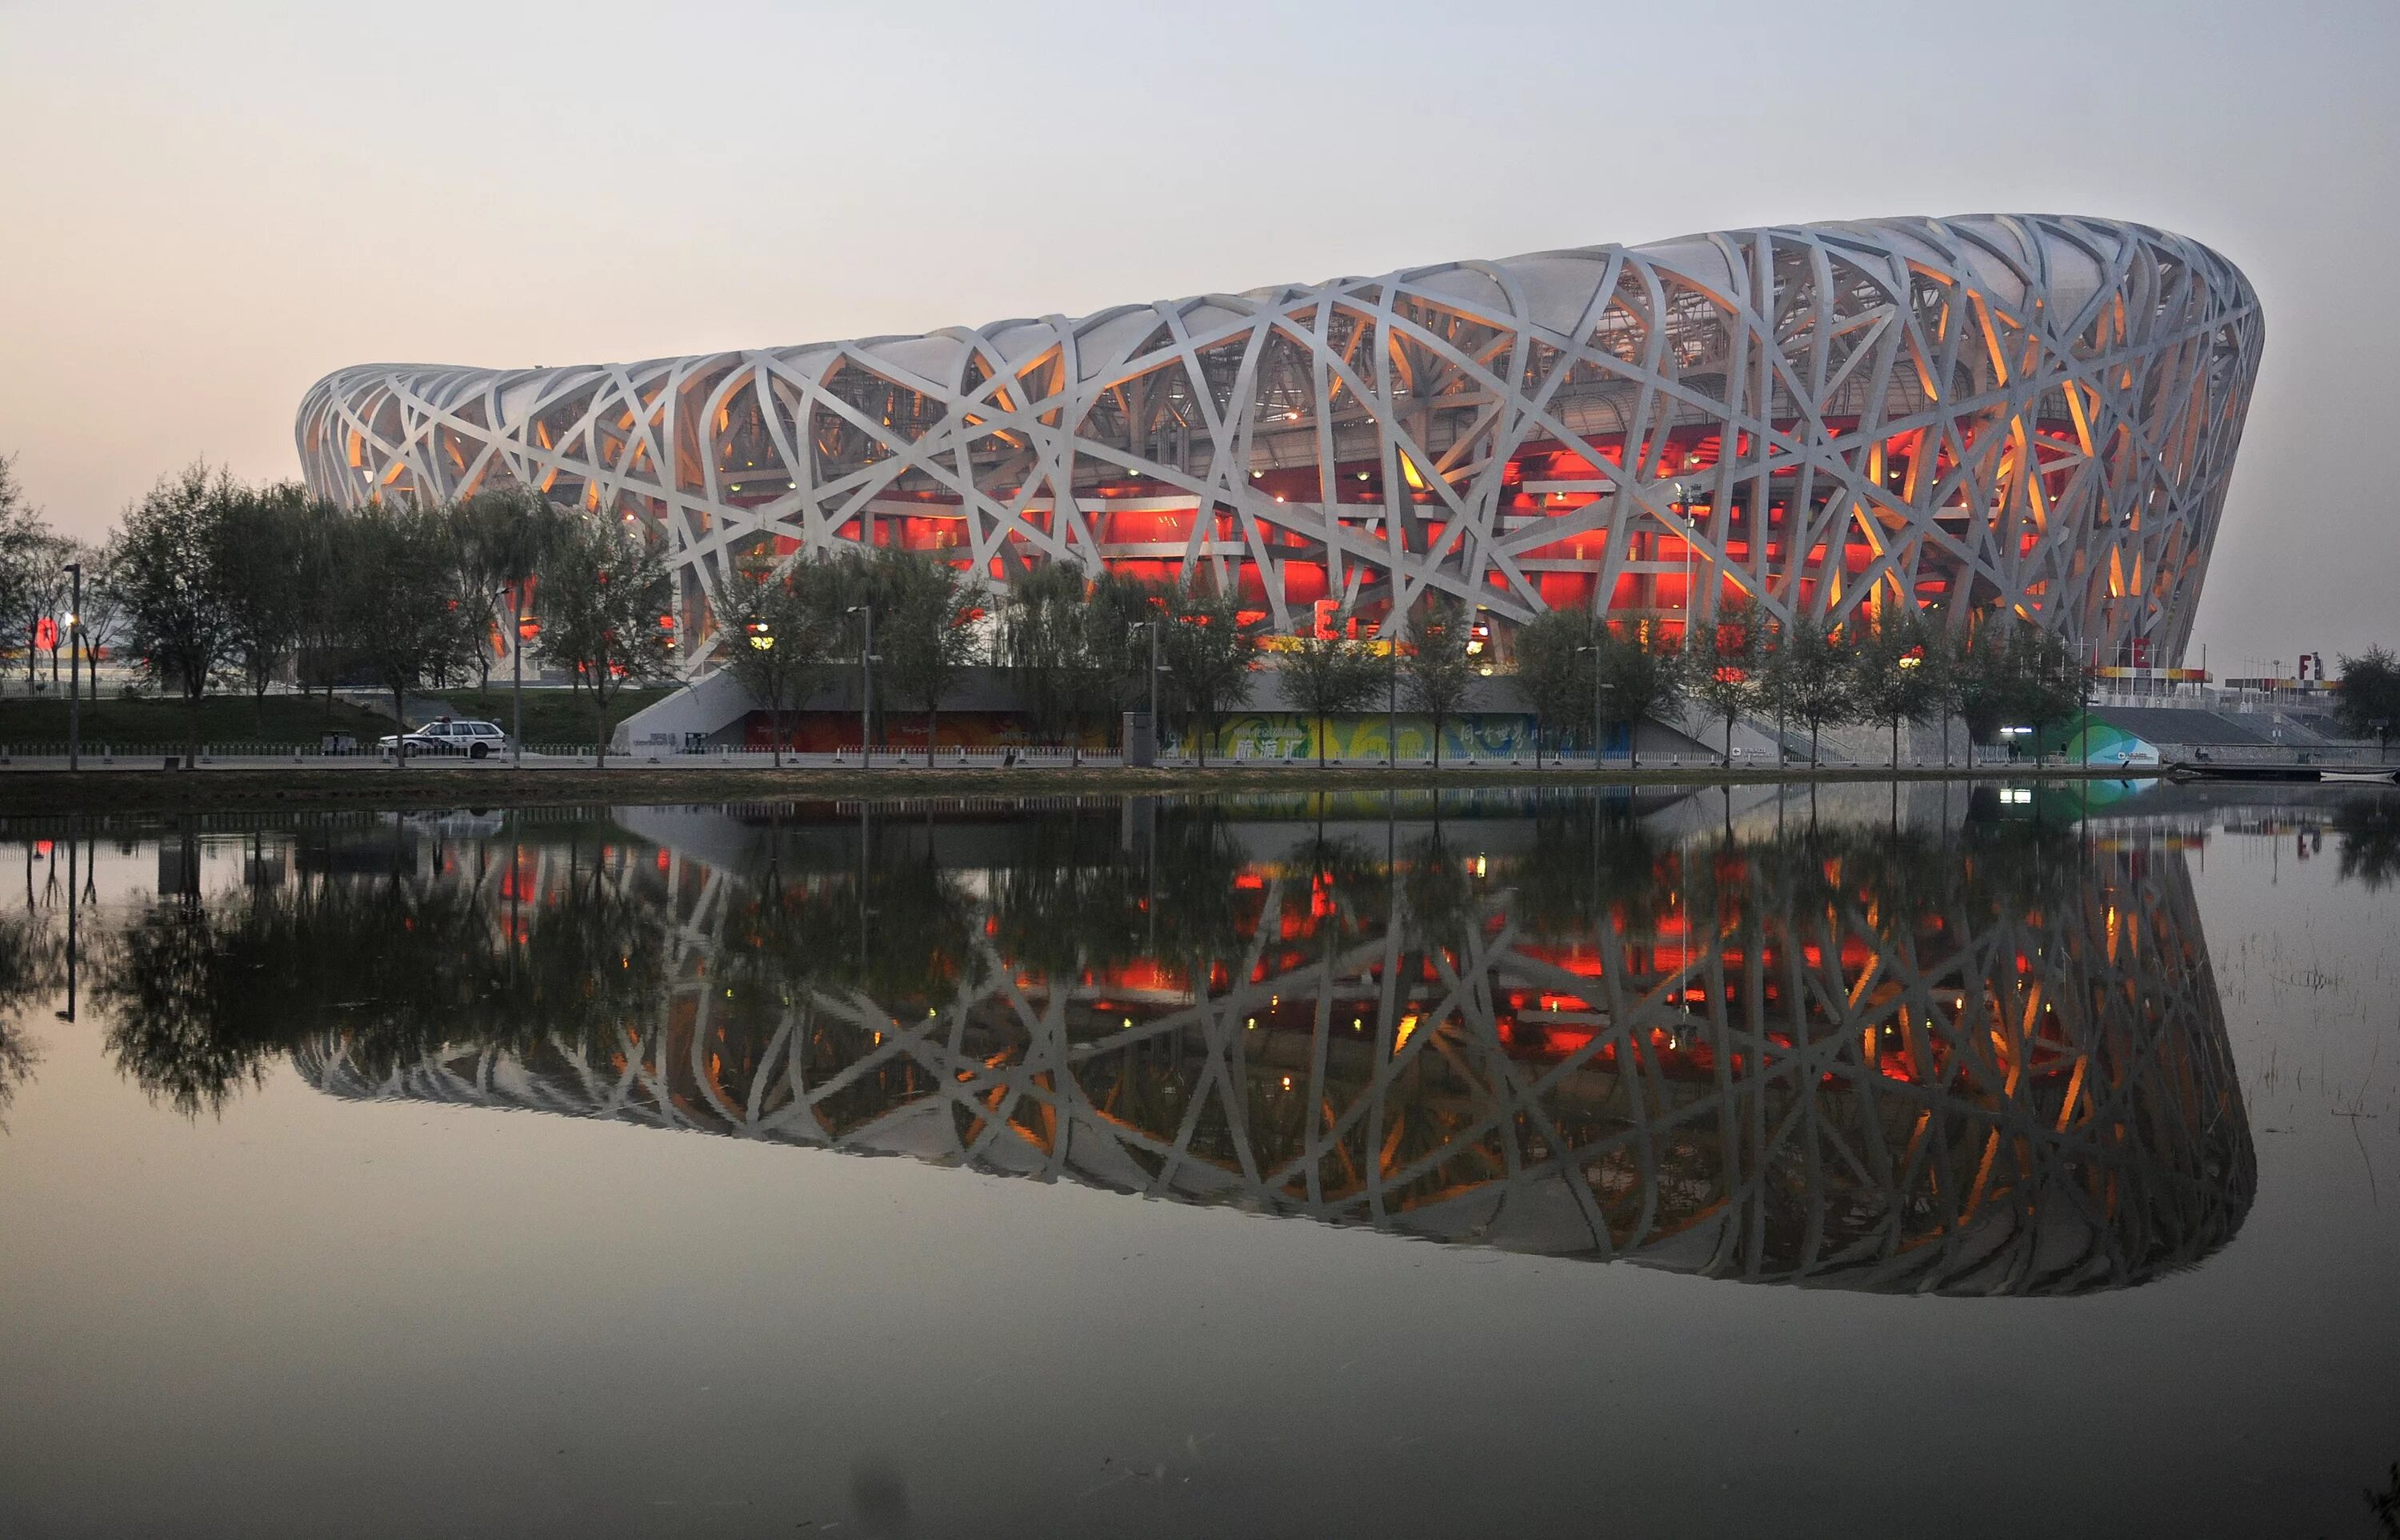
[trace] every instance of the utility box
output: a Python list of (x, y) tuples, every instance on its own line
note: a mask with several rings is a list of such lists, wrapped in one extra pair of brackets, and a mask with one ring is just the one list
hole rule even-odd
[(1150, 768), (1155, 765), (1157, 756), (1154, 726), (1150, 713), (1146, 711), (1126, 711), (1123, 715), (1124, 763), (1128, 767)]

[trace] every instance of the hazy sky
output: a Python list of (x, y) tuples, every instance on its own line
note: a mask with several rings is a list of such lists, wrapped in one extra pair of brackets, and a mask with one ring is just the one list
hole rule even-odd
[(556, 364), (906, 332), (1466, 257), (1790, 221), (1990, 211), (2081, 212), (2161, 225), (2210, 243), (2246, 270), (2266, 305), (2268, 350), (2198, 626), (2219, 674), (2302, 651), (2400, 643), (2400, 549), (2387, 456), (2400, 430), (2400, 305), (2391, 298), (2400, 219), (2400, 4), (1760, 4), (1009, 5), (822, 7), (758, 3), (269, 5), (0, 0), (0, 447), (58, 525), (94, 534), (164, 471), (201, 457), (253, 478), (297, 475), (292, 417), (313, 379), (356, 361)]

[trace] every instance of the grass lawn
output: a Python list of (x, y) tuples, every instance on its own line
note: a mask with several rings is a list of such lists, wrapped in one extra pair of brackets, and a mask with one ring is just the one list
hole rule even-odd
[[(588, 694), (555, 688), (529, 688), (524, 692), (524, 740), (529, 745), (586, 745), (598, 742), (598, 715)], [(469, 688), (421, 691), (421, 699), (447, 701), (456, 715), (491, 721), (506, 731), (512, 729), (511, 693), (503, 683), (483, 692)], [(608, 724), (611, 729), (623, 718), (674, 692), (674, 687), (626, 688), (609, 701)]]
[[(262, 702), (241, 695), (211, 695), (200, 701), (200, 739), (205, 743), (265, 743), (314, 744), (324, 732), (347, 732), (370, 742), (390, 731), (390, 719), (337, 700), (329, 707), (322, 696), (268, 695)], [(85, 744), (112, 746), (180, 746), (187, 742), (189, 707), (182, 699), (103, 697), (96, 702), (87, 699), (81, 703), (81, 733)], [(0, 700), (0, 744), (65, 743), (68, 734), (68, 704), (62, 697)]]

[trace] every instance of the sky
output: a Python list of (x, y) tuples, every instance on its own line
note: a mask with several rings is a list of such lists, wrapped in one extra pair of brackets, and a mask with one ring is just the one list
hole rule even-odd
[(1311, 4), (798, 6), (753, 0), (350, 5), (0, 0), (0, 450), (58, 527), (95, 537), (162, 474), (199, 458), (255, 480), (298, 475), (292, 420), (306, 388), (336, 366), (368, 361), (553, 365), (900, 333), (1520, 252), (1810, 220), (1996, 211), (2082, 213), (2158, 225), (2211, 244), (2248, 273), (2266, 309), (2267, 352), (2198, 620), (2216, 673), (2400, 640), (2400, 545), (2383, 443), (2400, 431), (2400, 314), (2388, 267), (2400, 249), (2400, 7), (2388, 0), (2023, 4)]

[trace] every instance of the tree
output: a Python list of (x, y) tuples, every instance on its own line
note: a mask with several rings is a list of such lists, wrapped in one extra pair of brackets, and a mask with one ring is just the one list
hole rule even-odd
[(349, 533), (357, 516), (328, 499), (312, 499), (302, 511), (299, 522), (300, 601), (294, 651), (294, 678), (305, 692), (323, 685), (326, 718), (330, 721), (334, 689), (344, 677), (350, 630), (346, 596), (358, 553)]
[[(1446, 595), (1427, 595), (1414, 627), (1414, 645), (1403, 664), (1411, 702), (1432, 720), (1432, 767), (1439, 769), (1441, 734), (1446, 721), (1459, 713), (1475, 673), (1467, 650), (1471, 626), (1468, 613), (1462, 601)], [(1397, 743), (1393, 757), (1397, 765)]]
[(1939, 645), (1913, 606), (1902, 612), (1886, 614), (1874, 631), (1853, 650), (1853, 682), (1858, 710), (1864, 717), (1889, 725), (1891, 764), (1899, 768), (1899, 736), (1902, 724), (1929, 714), (1934, 703), (1933, 675), (1940, 665), (1931, 661)]
[(1329, 716), (1361, 707), (1382, 683), (1383, 666), (1362, 644), (1342, 634), (1339, 625), (1331, 636), (1311, 634), (1301, 639), (1297, 646), (1282, 653), (1279, 672), (1284, 692), (1292, 704), (1316, 721), (1319, 769), (1326, 765), (1326, 721)]
[[(397, 738), (406, 735), (405, 695), (427, 677), (459, 666), (473, 640), (457, 596), (447, 528), (441, 514), (410, 499), (393, 503), (373, 501), (347, 523), (340, 567), (340, 609), (348, 637), (347, 651), (361, 672), (391, 696)], [(395, 745), (395, 769), (406, 761), (405, 745)]]
[(975, 576), (936, 556), (889, 546), (877, 548), (861, 565), (863, 589), (872, 596), (887, 687), (893, 698), (920, 705), (928, 718), (927, 764), (933, 763), (940, 702), (975, 658), (978, 645), (974, 627), (986, 595)]
[(210, 574), (226, 620), (228, 659), (240, 669), (253, 697), (254, 715), (263, 730), (263, 699), (280, 668), (298, 646), (306, 606), (307, 494), (299, 484), (287, 483), (255, 489), (228, 483), (222, 488), (225, 507), (210, 526)]
[(1547, 610), (1519, 629), (1514, 639), (1517, 690), (1536, 715), (1536, 764), (1539, 768), (1545, 738), (1556, 724), (1578, 719), (1593, 702), (1593, 616), (1582, 610)]
[(1778, 768), (1782, 768), (1787, 760), (1786, 729), (1792, 708), (1792, 669), (1784, 654), (1790, 626), (1779, 617), (1762, 616), (1758, 625), (1760, 665), (1756, 678), (1758, 709), (1774, 718)]
[(1925, 708), (1939, 723), (1945, 770), (1952, 765), (1948, 727), (1963, 712), (1970, 660), (1965, 636), (1928, 620), (1922, 665)]
[(1744, 596), (1728, 603), (1693, 646), (1685, 649), (1686, 692), (1714, 719), (1723, 721), (1725, 731), (1724, 763), (1729, 768), (1732, 729), (1739, 716), (1757, 707), (1763, 694), (1759, 677), (1766, 654), (1764, 632), (1753, 605)]
[(473, 659), (479, 672), (479, 688), (488, 689), (490, 670), (499, 656), (495, 642), (508, 638), (552, 544), (560, 538), (566, 514), (533, 489), (514, 483), (490, 486), (443, 509), (455, 590), (475, 641)]
[(1051, 561), (1030, 570), (1010, 586), (995, 629), (996, 661), (1010, 670), (1019, 699), (1025, 702), (1037, 733), (1046, 739), (1070, 738), (1073, 761), (1080, 765), (1083, 718), (1093, 693), (1092, 677), (1097, 666), (1089, 642), (1089, 585), (1083, 568), (1072, 562)]
[(1848, 720), (1856, 708), (1851, 661), (1820, 620), (1805, 617), (1786, 628), (1770, 667), (1780, 672), (1777, 688), (1793, 716), (1809, 728), (1811, 743), (1810, 767), (1820, 766), (1820, 737), (1823, 727)]
[(198, 756), (200, 730), (199, 704), (210, 680), (226, 660), (234, 640), (234, 627), (214, 576), (212, 555), (218, 548), (220, 524), (233, 497), (229, 478), (197, 462), (179, 473), (162, 478), (151, 493), (126, 511), (111, 564), (112, 585), (126, 616), (129, 639), (151, 679), (174, 681), (188, 703), (188, 754)]
[(713, 602), (727, 665), (752, 698), (764, 702), (770, 711), (773, 762), (780, 769), (785, 708), (801, 705), (816, 691), (842, 632), (842, 599), (836, 568), (828, 563), (799, 561), (778, 566), (768, 550), (754, 550), (718, 581)]
[(564, 528), (549, 552), (540, 581), (547, 615), (539, 645), (544, 657), (582, 679), (593, 692), (597, 731), (597, 763), (604, 769), (611, 729), (607, 707), (623, 688), (665, 675), (672, 664), (672, 632), (660, 622), (668, 616), (668, 577), (663, 560), (643, 537), (606, 518), (584, 518)]
[(2358, 656), (2339, 655), (2340, 676), (2335, 698), (2335, 718), (2352, 737), (2374, 738), (2379, 743), (2379, 761), (2385, 756), (2395, 729), (2400, 729), (2400, 659), (2380, 645)]
[(1952, 672), (1957, 714), (1966, 721), (1971, 742), (1986, 743), (1993, 742), (2013, 710), (2015, 694), (2010, 633), (2002, 624), (1986, 619), (1971, 637), (1958, 643)]
[[(6, 633), (25, 640), (29, 692), (38, 678), (39, 628), (46, 618), (57, 624), (67, 607), (71, 581), (64, 566), (72, 558), (73, 543), (40, 525), (34, 537), (21, 545), (17, 557), (22, 567), (17, 611)], [(53, 683), (57, 683), (59, 649), (66, 640), (61, 631), (49, 647)]]
[(2039, 759), (2042, 728), (2070, 722), (2082, 712), (2089, 698), (2092, 672), (2075, 645), (2054, 632), (2028, 624), (2016, 627), (2008, 647), (2008, 673), (2013, 714), (2034, 727)]
[(1600, 689), (1617, 719), (1628, 726), (1629, 769), (1638, 769), (1638, 729), (1642, 722), (1669, 709), (1679, 699), (1683, 687), (1683, 672), (1678, 647), (1662, 639), (1646, 646), (1634, 637), (1605, 635), (1595, 657), (1601, 673)]
[(13, 471), (13, 457), (0, 456), (0, 637), (28, 637), (27, 656), (30, 679), (34, 650), (29, 640), (36, 617), (42, 612), (44, 579), (55, 539), (38, 511), (30, 506)]
[[(1258, 621), (1243, 621), (1237, 601), (1232, 596), (1184, 584), (1167, 593), (1167, 610), (1156, 622), (1166, 627), (1162, 640), (1168, 696), (1181, 713), (1197, 719), (1200, 764), (1206, 767), (1208, 743), (1213, 740), (1220, 715), (1247, 700), (1256, 664)], [(1137, 639), (1128, 628), (1125, 640), (1139, 647), (1147, 638)], [(1137, 651), (1137, 661), (1146, 672), (1147, 655)]]
[(89, 701), (99, 701), (98, 659), (103, 650), (114, 654), (125, 627), (124, 612), (112, 569), (116, 550), (114, 541), (102, 547), (77, 541), (70, 550), (68, 559), (80, 565), (83, 570), (82, 598), (75, 632), (75, 645), (78, 647), (85, 663), (81, 670)]
[[(1179, 590), (1161, 581), (1104, 571), (1090, 583), (1084, 620), (1084, 667), (1076, 676), (1079, 724), (1084, 709), (1115, 713), (1147, 699), (1151, 626), (1161, 626), (1161, 660), (1171, 658), (1175, 617), (1179, 611)], [(1163, 703), (1180, 703), (1181, 696), (1164, 691)]]

